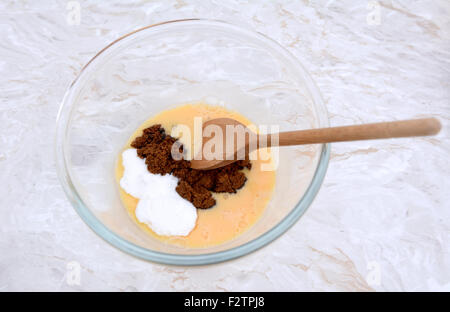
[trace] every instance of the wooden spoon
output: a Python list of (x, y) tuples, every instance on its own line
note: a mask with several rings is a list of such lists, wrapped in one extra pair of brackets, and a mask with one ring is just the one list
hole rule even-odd
[[(207, 157), (195, 157), (191, 161), (191, 168), (195, 169), (204, 170), (213, 169), (225, 166), (238, 160), (238, 155), (244, 153), (247, 155), (254, 150), (262, 147), (285, 146), (350, 141), (405, 137), (435, 135), (441, 130), (441, 123), (435, 118), (429, 118), (357, 125), (314, 129), (284, 132), (278, 133), (278, 142), (270, 135), (258, 135), (248, 129), (241, 123), (233, 119), (227, 118), (219, 118), (207, 121), (203, 125), (203, 130), (210, 126), (216, 129), (221, 129), (223, 136), (223, 140), (222, 157), (216, 157), (220, 159), (207, 159)], [(237, 126), (242, 127), (247, 131), (244, 139), (239, 140), (236, 133), (234, 140), (234, 147), (227, 150), (226, 145), (226, 134), (227, 126)], [(208, 141), (204, 139), (201, 151)], [(266, 144), (260, 142), (267, 142)]]

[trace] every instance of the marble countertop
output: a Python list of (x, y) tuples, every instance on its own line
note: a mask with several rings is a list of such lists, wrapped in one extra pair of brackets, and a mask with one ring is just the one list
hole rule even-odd
[[(0, 272), (0, 291), (28, 290), (191, 291), (379, 291), (450, 290), (450, 142), (448, 132), (450, 113), (450, 2), (446, 0), (434, 1), (319, 1), (126, 1), (1, 1), (0, 6)], [(245, 257), (215, 265), (192, 267), (167, 266), (139, 260), (112, 247), (91, 231), (75, 213), (59, 185), (53, 159), (55, 119), (64, 92), (81, 68), (96, 52), (121, 35), (143, 26), (161, 21), (193, 17), (221, 19), (251, 28), (272, 37), (298, 57), (309, 71), (323, 93), (332, 126), (427, 116), (439, 117), (444, 129), (437, 137), (334, 144), (327, 176), (315, 201), (299, 222), (275, 242)]]

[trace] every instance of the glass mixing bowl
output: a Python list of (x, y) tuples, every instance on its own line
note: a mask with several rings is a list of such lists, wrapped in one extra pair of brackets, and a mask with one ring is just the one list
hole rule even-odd
[(107, 46), (90, 60), (67, 90), (58, 115), (56, 137), (56, 159), (58, 174), (65, 192), (77, 212), (90, 228), (107, 241), (122, 250), (140, 258), (166, 264), (195, 265), (214, 263), (242, 256), (267, 244), (282, 234), (299, 219), (312, 202), (322, 183), (329, 160), (329, 145), (310, 145), (279, 148), (279, 159), (273, 196), (260, 220), (246, 232), (230, 241), (211, 248), (189, 249), (162, 243), (140, 230), (128, 215), (120, 200), (114, 170), (118, 155), (129, 137), (142, 122), (159, 112), (187, 102), (201, 101), (214, 105), (221, 105), (241, 113), (255, 124), (278, 125), (284, 131), (328, 126), (327, 112), (317, 88), (298, 60), (277, 43), (263, 35), (220, 21), (192, 19), (166, 22), (146, 27), (125, 35)]

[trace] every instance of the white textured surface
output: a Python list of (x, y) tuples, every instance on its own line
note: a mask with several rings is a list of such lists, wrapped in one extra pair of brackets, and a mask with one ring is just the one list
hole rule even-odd
[[(179, 1), (105, 2), (81, 1), (81, 25), (71, 25), (67, 21), (66, 1), (2, 1), (0, 5), (0, 184), (0, 290), (280, 290), (450, 290), (450, 194), (450, 141), (448, 137), (448, 122), (450, 114), (450, 3), (446, 1), (381, 1), (379, 25), (368, 25), (367, 18), (376, 9), (369, 9), (367, 1), (274, 1), (264, 4), (258, 1)], [(270, 36), (285, 46), (304, 63), (321, 90), (329, 111), (331, 125), (338, 125), (425, 116), (439, 116), (445, 127), (438, 137), (338, 144), (332, 145), (332, 157), (325, 182), (314, 203), (300, 221), (283, 236), (268, 246), (243, 258), (220, 264), (202, 267), (174, 267), (145, 262), (123, 253), (103, 241), (82, 222), (64, 196), (56, 176), (53, 159), (54, 123), (58, 107), (66, 88), (89, 58), (108, 43), (127, 32), (151, 23), (188, 17), (200, 17), (221, 19), (247, 26)], [(67, 281), (78, 263), (81, 269), (79, 283)]]

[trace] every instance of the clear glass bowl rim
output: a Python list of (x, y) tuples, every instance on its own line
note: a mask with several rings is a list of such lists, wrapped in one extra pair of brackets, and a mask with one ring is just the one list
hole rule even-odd
[[(193, 255), (170, 254), (147, 249), (130, 242), (109, 230), (90, 210), (85, 204), (73, 184), (67, 166), (65, 150), (65, 137), (69, 124), (64, 115), (66, 110), (71, 108), (67, 102), (70, 94), (76, 87), (80, 77), (85, 73), (87, 67), (106, 50), (118, 42), (139, 32), (165, 24), (178, 23), (190, 23), (201, 22), (233, 28), (255, 36), (280, 50), (293, 61), (301, 71), (310, 91), (315, 93), (315, 100), (319, 100), (326, 114), (326, 110), (320, 92), (312, 79), (296, 57), (278, 43), (265, 35), (221, 20), (201, 19), (189, 19), (172, 20), (143, 27), (124, 35), (110, 43), (89, 60), (68, 88), (61, 103), (56, 122), (55, 151), (56, 168), (60, 182), (70, 202), (83, 221), (99, 236), (117, 248), (136, 257), (158, 263), (174, 265), (201, 265), (221, 262), (233, 259), (247, 254), (265, 246), (280, 236), (299, 220), (313, 201), (318, 192), (326, 174), (330, 156), (330, 144), (322, 144), (319, 161), (312, 180), (305, 193), (291, 212), (272, 228), (256, 238), (242, 245), (230, 249), (217, 252)], [(328, 126), (328, 116), (326, 122)]]

